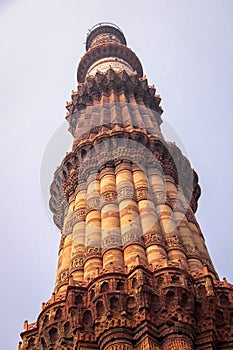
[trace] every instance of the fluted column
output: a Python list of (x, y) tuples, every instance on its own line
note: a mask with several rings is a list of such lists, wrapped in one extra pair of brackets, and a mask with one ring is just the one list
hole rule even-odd
[(172, 203), (175, 222), (176, 222), (179, 235), (184, 246), (188, 264), (190, 271), (202, 270), (203, 266), (200, 260), (200, 255), (197, 248), (191, 231), (188, 225), (187, 219), (185, 215), (188, 206), (189, 206), (181, 188), (177, 186), (173, 177), (168, 175), (166, 177), (166, 189), (169, 200)]
[(201, 256), (195, 242), (194, 237), (189, 227), (187, 219), (184, 212), (180, 211), (175, 211), (174, 216), (175, 214), (176, 221), (179, 222), (178, 227), (179, 232), (186, 250), (187, 259), (189, 267), (192, 272), (196, 271), (201, 270), (203, 269), (203, 265), (201, 260)]
[(84, 278), (84, 259), (83, 257), (85, 253), (85, 234), (86, 202), (86, 184), (83, 183), (78, 185), (75, 194), (75, 204), (74, 211), (76, 218), (76, 222), (74, 226), (72, 235), (73, 239), (72, 248), (72, 258), (71, 262), (70, 271), (73, 275), (73, 279), (76, 281), (82, 282)]
[[(200, 268), (205, 266), (203, 265), (207, 265), (211, 273), (214, 278), (218, 278), (210, 257), (206, 246), (205, 241), (190, 204), (190, 198), (188, 202), (181, 188), (179, 188), (179, 192), (178, 197), (180, 203), (178, 203), (177, 209), (182, 209), (179, 211), (183, 211), (184, 215), (184, 221), (187, 228), (185, 232), (189, 229), (190, 234), (192, 238), (193, 243), (191, 247), (188, 244), (186, 247), (188, 258), (190, 255), (194, 255), (200, 259), (201, 263), (198, 263), (197, 258), (193, 264), (192, 270), (195, 264), (197, 270), (198, 266)], [(180, 216), (183, 214), (177, 214)], [(175, 210), (175, 212), (180, 210)], [(190, 252), (187, 251), (190, 249)], [(182, 231), (181, 234), (182, 236)]]
[(108, 270), (112, 267), (117, 269), (123, 271), (124, 267), (124, 262), (122, 248), (122, 244), (120, 227), (119, 210), (117, 201), (116, 182), (114, 170), (113, 166), (110, 165), (101, 170), (100, 175), (100, 183), (101, 209), (101, 228), (103, 247), (103, 269)]
[(124, 161), (116, 166), (115, 170), (116, 176), (116, 184), (118, 197), (120, 217), (122, 240), (124, 252), (124, 260), (125, 266), (130, 269), (132, 267), (136, 265), (136, 257), (138, 257), (141, 264), (147, 265), (147, 260), (144, 245), (143, 247), (142, 232), (138, 207), (137, 203), (135, 199), (135, 192), (134, 188), (133, 179), (130, 162)]
[(85, 242), (86, 250), (84, 268), (84, 278), (86, 281), (97, 276), (102, 268), (101, 243), (101, 226), (100, 203), (99, 178), (97, 173), (89, 175), (87, 182), (87, 204), (86, 227), (86, 231)]
[(154, 203), (152, 200), (149, 188), (148, 187), (148, 179), (144, 171), (136, 165), (133, 165), (133, 177), (137, 200), (138, 204), (143, 235), (146, 247), (146, 251), (148, 262), (148, 264), (154, 269), (159, 263), (161, 266), (161, 262), (165, 263), (167, 258), (164, 239), (162, 238), (160, 226)]
[(217, 272), (216, 272), (210, 257), (208, 250), (206, 246), (204, 238), (201, 233), (200, 229), (198, 226), (197, 222), (194, 222), (194, 214), (190, 210), (187, 215), (192, 217), (187, 220), (190, 229), (192, 233), (195, 244), (199, 251), (201, 256), (201, 259), (203, 266), (207, 264), (209, 271), (214, 279), (218, 277)]
[(172, 206), (167, 195), (167, 191), (169, 187), (166, 182), (166, 178), (164, 174), (163, 175), (159, 169), (156, 171), (151, 170), (149, 177), (149, 181), (156, 204), (156, 209), (159, 217), (162, 230), (165, 239), (167, 244), (167, 254), (168, 262), (174, 263), (179, 265), (180, 267), (187, 268), (188, 266), (186, 257), (182, 243), (177, 227), (177, 224), (173, 214)]
[(169, 338), (165, 339), (162, 345), (162, 350), (193, 350), (193, 345), (191, 341), (183, 336), (178, 337), (180, 336), (173, 335), (175, 336), (170, 336)]
[(71, 257), (72, 243), (72, 239), (71, 232), (67, 228), (69, 224), (70, 217), (72, 216), (73, 212), (73, 207), (74, 203), (72, 201), (72, 203), (68, 208), (68, 209), (64, 222), (64, 227), (62, 233), (59, 251), (58, 263), (57, 274), (55, 289), (56, 292), (63, 293), (65, 292), (68, 284), (69, 276), (69, 269)]

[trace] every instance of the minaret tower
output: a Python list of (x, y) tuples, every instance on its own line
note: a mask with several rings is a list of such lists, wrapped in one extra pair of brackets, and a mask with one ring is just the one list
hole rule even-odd
[(138, 57), (127, 47), (124, 35), (116, 25), (103, 23), (92, 28), (87, 35), (86, 52), (80, 61), (77, 72), (78, 90), (72, 92), (71, 101), (67, 103), (69, 130), (74, 138), (72, 150), (68, 153), (55, 173), (51, 189), (50, 207), (54, 215), (54, 221), (61, 233), (56, 282), (51, 298), (45, 302), (36, 322), (30, 325), (26, 320), (18, 350), (135, 350), (204, 350), (233, 349), (233, 286), (225, 280), (220, 281), (212, 263), (201, 230), (194, 216), (200, 192), (197, 175), (186, 158), (175, 144), (165, 141), (160, 129), (161, 117), (160, 96), (155, 94), (155, 86), (149, 86)]

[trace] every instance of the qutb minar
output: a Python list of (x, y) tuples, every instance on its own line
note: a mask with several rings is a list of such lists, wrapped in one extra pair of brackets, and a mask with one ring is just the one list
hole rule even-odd
[(127, 47), (125, 36), (118, 27), (109, 23), (102, 23), (93, 27), (87, 35), (86, 52), (80, 61), (77, 72), (78, 89), (72, 92), (71, 101), (67, 103), (67, 120), (74, 139), (72, 148), (56, 171), (51, 187), (50, 207), (54, 215), (54, 221), (61, 232), (56, 283), (51, 298), (42, 304), (42, 309), (35, 323), (25, 322), (18, 350), (175, 350), (233, 350), (233, 287), (226, 279), (220, 280), (211, 260), (200, 228), (195, 217), (198, 199), (201, 193), (197, 175), (186, 158), (175, 144), (165, 140), (160, 128), (162, 109), (155, 87), (148, 84), (139, 59), (133, 51)]

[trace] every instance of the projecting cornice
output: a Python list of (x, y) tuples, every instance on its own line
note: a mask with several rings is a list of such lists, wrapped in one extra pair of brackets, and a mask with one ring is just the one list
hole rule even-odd
[(78, 67), (77, 74), (77, 78), (78, 82), (82, 83), (85, 81), (88, 70), (95, 62), (103, 58), (110, 57), (118, 57), (123, 60), (129, 63), (130, 65), (136, 73), (138, 78), (143, 76), (143, 71), (142, 66), (136, 54), (127, 47), (121, 44), (117, 43), (102, 43), (98, 45), (87, 51), (85, 55), (81, 59)]
[[(67, 103), (66, 107), (68, 111), (66, 118), (70, 125), (69, 129), (73, 136), (75, 136), (75, 131), (80, 113), (85, 109), (92, 106), (96, 107), (94, 113), (100, 113), (102, 107), (109, 108), (114, 104), (118, 107), (123, 108), (123, 105), (128, 104), (128, 107), (132, 109), (143, 108), (143, 107), (149, 109), (145, 114), (150, 114), (150, 119), (153, 118), (152, 114), (154, 114), (154, 118), (156, 118), (158, 126), (162, 123), (161, 116), (163, 111), (160, 105), (161, 97), (155, 94), (156, 90), (154, 86), (149, 86), (146, 77), (138, 78), (135, 73), (128, 73), (124, 70), (117, 72), (110, 68), (106, 73), (98, 72), (93, 76), (89, 76), (84, 83), (78, 84), (78, 90), (72, 92), (71, 101)], [(121, 118), (121, 124), (125, 125), (129, 124), (147, 129), (149, 128), (149, 121), (146, 125), (146, 120), (141, 115), (140, 117), (141, 111), (137, 111), (138, 118), (130, 119), (131, 113), (129, 110), (128, 117), (123, 120)], [(117, 117), (113, 109), (108, 123), (117, 123)], [(155, 132), (155, 129), (150, 132)]]

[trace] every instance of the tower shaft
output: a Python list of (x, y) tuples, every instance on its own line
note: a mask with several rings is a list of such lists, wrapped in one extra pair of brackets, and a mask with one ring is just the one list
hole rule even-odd
[(72, 150), (66, 156), (55, 174), (51, 189), (50, 207), (54, 214), (54, 221), (61, 231), (61, 238), (55, 287), (51, 299), (42, 305), (42, 310), (35, 324), (26, 323), (22, 335), (23, 343), (18, 346), (20, 350), (50, 349), (143, 350), (190, 350), (233, 349), (233, 286), (226, 281), (220, 281), (212, 263), (200, 228), (195, 217), (200, 190), (197, 175), (186, 158), (175, 144), (165, 141), (160, 128), (162, 110), (160, 106), (160, 96), (155, 94), (155, 86), (149, 86), (138, 57), (126, 46), (125, 37), (119, 28), (110, 24), (101, 24), (93, 28), (88, 35), (86, 46), (87, 51), (81, 59), (78, 69), (78, 90), (72, 92), (71, 101), (67, 103), (69, 129), (74, 139)]

